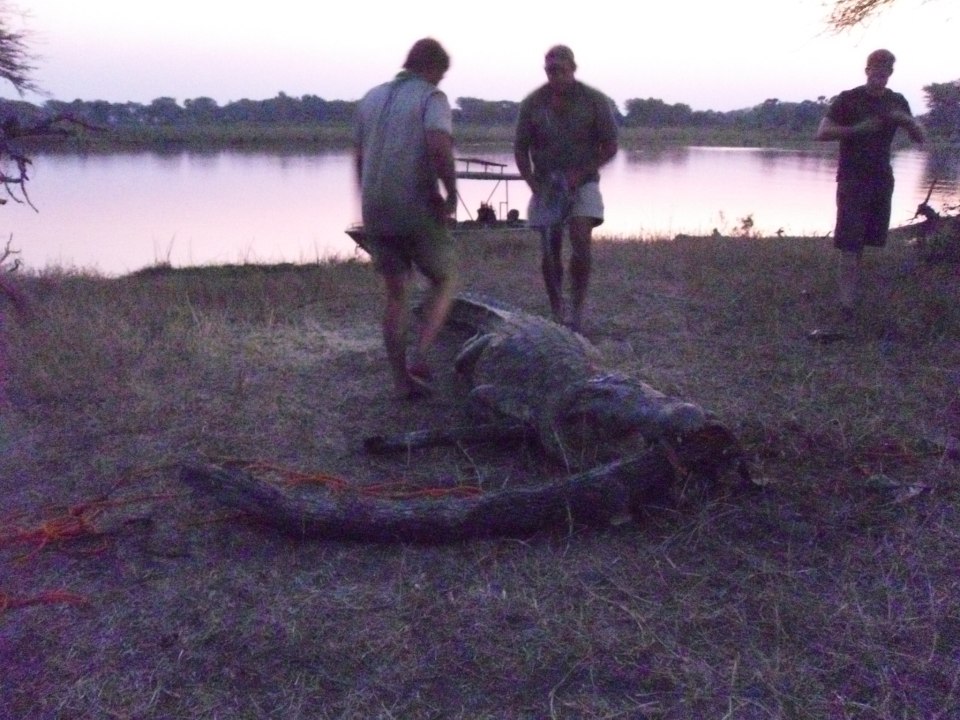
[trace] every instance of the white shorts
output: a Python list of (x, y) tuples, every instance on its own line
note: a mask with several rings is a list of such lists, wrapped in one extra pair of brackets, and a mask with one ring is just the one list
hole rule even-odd
[[(602, 224), (604, 219), (604, 207), (602, 198), (599, 188), (599, 182), (588, 182), (578, 188), (573, 199), (572, 207), (566, 218), (583, 217), (592, 219), (594, 227)], [(534, 194), (531, 198), (528, 208), (528, 224), (532, 227), (542, 227), (551, 225), (550, 219), (554, 216), (554, 210), (543, 206), (539, 197)]]

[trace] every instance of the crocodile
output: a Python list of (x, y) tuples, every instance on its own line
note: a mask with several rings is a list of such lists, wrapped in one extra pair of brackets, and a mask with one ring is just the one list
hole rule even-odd
[(224, 503), (255, 515), (283, 532), (301, 537), (386, 542), (448, 542), (497, 535), (524, 535), (546, 526), (573, 523), (596, 525), (614, 524), (636, 515), (652, 502), (691, 503), (714, 490), (722, 476), (749, 477), (738, 441), (726, 427), (698, 405), (669, 396), (636, 379), (604, 369), (601, 353), (585, 337), (549, 320), (511, 308), (496, 301), (463, 295), (456, 297), (447, 324), (471, 334), (457, 354), (453, 367), (469, 384), (468, 404), (477, 422), (472, 428), (426, 431), (368, 438), (364, 445), (369, 452), (388, 452), (441, 443), (523, 436), (536, 438), (548, 455), (567, 469), (560, 479), (538, 485), (508, 488), (471, 497), (447, 496), (436, 500), (371, 498), (358, 490), (295, 495), (245, 470), (196, 460), (182, 463), (181, 480), (196, 489), (216, 495)]
[(455, 370), (469, 381), (468, 402), (473, 415), (484, 422), (516, 423), (532, 429), (548, 454), (564, 463), (571, 470), (581, 470), (622, 457), (634, 455), (662, 442), (679, 446), (707, 428), (718, 426), (716, 419), (696, 404), (669, 396), (632, 377), (604, 369), (600, 351), (582, 335), (545, 318), (513, 309), (496, 301), (463, 295), (455, 299), (448, 322), (476, 332), (462, 347), (455, 361)]
[[(454, 299), (447, 325), (470, 334), (454, 360), (455, 371), (468, 383), (467, 401), (475, 426), (366, 438), (365, 447), (370, 452), (408, 451), (416, 447), (484, 439), (498, 440), (512, 436), (536, 439), (549, 457), (563, 465), (568, 472), (580, 473), (628, 458), (659, 455), (670, 461), (674, 471), (668, 481), (661, 475), (654, 484), (650, 478), (638, 478), (631, 494), (634, 511), (653, 497), (673, 499), (701, 497), (715, 488), (718, 478), (729, 475), (745, 482), (750, 474), (737, 438), (717, 417), (696, 404), (670, 396), (637, 379), (605, 368), (600, 351), (584, 336), (543, 317), (518, 310), (496, 300), (463, 294)], [(668, 485), (653, 492), (655, 484)]]

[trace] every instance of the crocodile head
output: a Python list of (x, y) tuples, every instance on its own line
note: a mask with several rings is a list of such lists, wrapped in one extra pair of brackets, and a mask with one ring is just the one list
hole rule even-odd
[(741, 456), (740, 447), (734, 436), (697, 405), (670, 397), (637, 380), (617, 375), (594, 377), (572, 387), (553, 404), (547, 416), (541, 418), (541, 436), (550, 442), (552, 452), (565, 460), (571, 468), (584, 469), (617, 459), (636, 456), (654, 447), (661, 447), (678, 475), (708, 477), (711, 481), (725, 471), (737, 467)]

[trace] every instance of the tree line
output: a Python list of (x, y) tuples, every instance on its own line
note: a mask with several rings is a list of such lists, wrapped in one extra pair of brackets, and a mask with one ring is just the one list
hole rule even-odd
[[(171, 126), (185, 127), (243, 123), (274, 124), (349, 124), (353, 119), (357, 101), (329, 100), (313, 95), (294, 97), (281, 92), (276, 97), (263, 100), (242, 99), (221, 105), (209, 97), (188, 98), (182, 104), (172, 97), (160, 97), (149, 103), (74, 100), (70, 102), (49, 100), (38, 107), (22, 101), (1, 101), (0, 118), (15, 116), (22, 121), (44, 115), (74, 117), (96, 126), (122, 128)], [(696, 110), (683, 103), (670, 104), (656, 98), (626, 100), (624, 112), (610, 99), (611, 107), (623, 127), (663, 128), (741, 128), (747, 130), (769, 130), (812, 134), (823, 115), (830, 100), (822, 96), (814, 100), (790, 102), (772, 98), (752, 107), (732, 111)], [(922, 118), (931, 135), (960, 142), (960, 85), (959, 81), (926, 85), (924, 90), (929, 110)], [(460, 96), (453, 111), (455, 122), (483, 126), (513, 125), (516, 121), (519, 103), (505, 100), (493, 101)]]

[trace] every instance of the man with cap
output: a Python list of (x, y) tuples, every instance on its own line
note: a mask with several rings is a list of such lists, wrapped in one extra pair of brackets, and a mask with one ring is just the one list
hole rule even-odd
[[(613, 158), (617, 151), (617, 127), (610, 101), (604, 94), (575, 79), (576, 64), (572, 50), (564, 45), (555, 45), (546, 54), (544, 67), (548, 82), (524, 98), (520, 106), (514, 145), (515, 158), (519, 172), (533, 192), (528, 212), (529, 225), (541, 229), (543, 276), (554, 320), (580, 331), (591, 268), (591, 230), (603, 222), (603, 203), (599, 188), (599, 169)], [(562, 243), (565, 226), (570, 238), (571, 309), (568, 318), (564, 301)]]
[(869, 54), (866, 64), (866, 84), (842, 92), (833, 100), (816, 133), (816, 140), (839, 141), (836, 202), (837, 211), (833, 245), (840, 250), (839, 285), (839, 304), (842, 312), (849, 316), (855, 307), (859, 291), (863, 251), (866, 246), (880, 247), (885, 244), (890, 222), (894, 178), (890, 162), (892, 141), (898, 128), (903, 128), (914, 142), (923, 143), (924, 131), (913, 117), (907, 99), (885, 87), (893, 71), (895, 56), (889, 50), (881, 49)]

